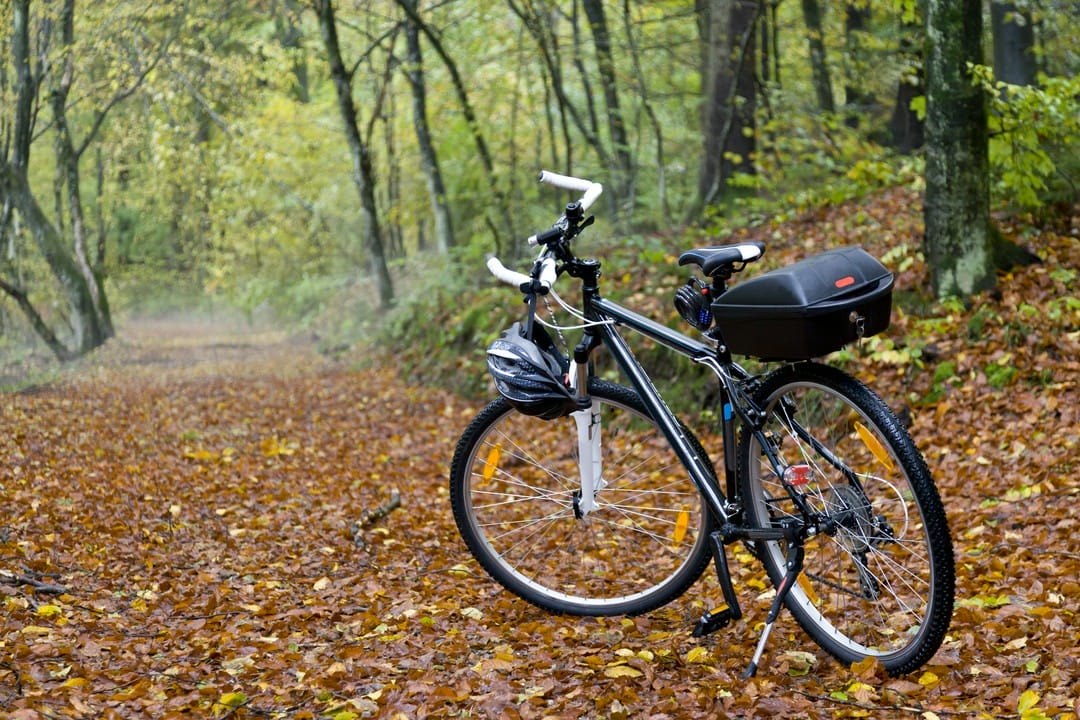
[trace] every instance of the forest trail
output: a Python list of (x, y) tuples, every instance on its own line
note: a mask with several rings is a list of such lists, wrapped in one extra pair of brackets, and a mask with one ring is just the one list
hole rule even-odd
[[(758, 678), (741, 681), (767, 607), (763, 575), (744, 552), (736, 559), (745, 619), (701, 642), (690, 637), (693, 622), (717, 595), (708, 576), (672, 605), (640, 618), (584, 619), (551, 616), (504, 593), (470, 560), (453, 524), (446, 488), (447, 467), (456, 439), (479, 405), (446, 392), (407, 384), (389, 367), (358, 357), (327, 358), (301, 339), (191, 321), (127, 326), (119, 338), (48, 384), (0, 397), (0, 603), (0, 717), (280, 717), (301, 718), (536, 717), (700, 717), (972, 716), (1076, 717), (1080, 685), (1080, 523), (1076, 448), (1052, 434), (1076, 425), (1075, 384), (1045, 394), (1039, 407), (1016, 408), (1052, 437), (1019, 442), (997, 431), (995, 444), (976, 444), (982, 430), (1008, 427), (1000, 404), (977, 398), (927, 452), (949, 510), (958, 562), (958, 604), (946, 645), (922, 672), (889, 679), (876, 667), (842, 668), (816, 648), (785, 613), (773, 635)], [(376, 522), (358, 527), (363, 512), (385, 506), (397, 493), (401, 506)]]

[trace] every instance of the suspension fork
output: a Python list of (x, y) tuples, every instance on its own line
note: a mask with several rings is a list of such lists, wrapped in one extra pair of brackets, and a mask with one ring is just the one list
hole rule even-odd
[(575, 392), (581, 409), (572, 413), (576, 425), (580, 480), (580, 489), (575, 493), (574, 511), (579, 520), (598, 508), (595, 499), (596, 492), (606, 485), (603, 477), (602, 454), (602, 421), (599, 403), (588, 403), (589, 360), (592, 350), (600, 344), (600, 339), (587, 329), (581, 341), (575, 348), (569, 375), (571, 387)]

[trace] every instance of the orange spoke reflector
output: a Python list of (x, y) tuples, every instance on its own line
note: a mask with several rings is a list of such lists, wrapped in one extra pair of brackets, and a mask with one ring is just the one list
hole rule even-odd
[(804, 574), (800, 574), (797, 581), (798, 584), (812, 604), (815, 606), (819, 606), (819, 599), (814, 590), (809, 579)]
[(891, 471), (894, 467), (892, 460), (885, 448), (881, 443), (868, 429), (856, 421), (854, 425), (861, 440), (881, 464), (887, 469)]
[(676, 519), (673, 537), (674, 542), (678, 544), (682, 542), (686, 535), (689, 523), (689, 512), (683, 508), (679, 513)]
[(488, 454), (482, 472), (482, 476), (485, 481), (490, 481), (497, 469), (501, 454), (501, 450), (500, 446), (495, 446)]

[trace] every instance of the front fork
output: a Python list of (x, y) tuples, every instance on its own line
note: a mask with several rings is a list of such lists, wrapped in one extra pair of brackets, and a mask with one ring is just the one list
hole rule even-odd
[(580, 488), (574, 495), (574, 510), (576, 518), (581, 519), (598, 508), (595, 498), (596, 492), (604, 486), (602, 460), (602, 429), (600, 408), (597, 402), (588, 403), (589, 398), (587, 389), (588, 375), (588, 361), (579, 363), (576, 358), (571, 364), (569, 375), (571, 389), (575, 392), (580, 406), (588, 405), (572, 413), (576, 425), (580, 480)]

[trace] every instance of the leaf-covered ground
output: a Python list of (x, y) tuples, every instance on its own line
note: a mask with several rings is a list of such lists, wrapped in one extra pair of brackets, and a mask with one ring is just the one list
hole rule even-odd
[[(972, 308), (937, 313), (933, 322), (898, 311), (894, 336), (923, 338), (917, 346), (878, 347), (856, 361), (858, 371), (892, 403), (912, 409), (914, 436), (925, 451), (945, 500), (956, 547), (959, 601), (944, 648), (920, 673), (888, 679), (873, 666), (842, 668), (814, 646), (785, 613), (756, 679), (741, 681), (768, 604), (763, 575), (744, 552), (736, 560), (744, 619), (701, 641), (689, 637), (693, 624), (717, 595), (708, 576), (676, 603), (642, 618), (581, 619), (552, 616), (510, 596), (480, 572), (455, 531), (446, 488), (447, 465), (458, 435), (479, 406), (452, 394), (406, 383), (387, 364), (363, 370), (276, 335), (225, 335), (217, 328), (174, 324), (125, 327), (121, 338), (53, 383), (0, 399), (0, 715), (16, 718), (358, 717), (657, 718), (732, 717), (972, 717), (1075, 718), (1080, 710), (1080, 461), (1077, 391), (1080, 363), (1077, 311), (1059, 300), (1076, 294), (1080, 228), (1074, 224), (1036, 239), (1046, 262), (1002, 279), (1001, 290)], [(882, 255), (908, 230), (872, 213), (858, 221), (822, 214), (793, 231), (809, 249), (829, 236), (869, 228), (858, 240)], [(917, 261), (899, 272), (900, 285), (923, 283)], [(889, 247), (874, 247), (876, 229), (887, 227)]]

